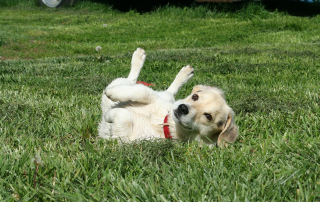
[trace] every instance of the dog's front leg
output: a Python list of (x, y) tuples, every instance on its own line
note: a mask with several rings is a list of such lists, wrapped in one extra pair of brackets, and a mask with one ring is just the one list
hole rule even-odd
[(188, 66), (183, 67), (178, 74), (175, 79), (167, 90), (165, 91), (158, 92), (158, 95), (163, 99), (171, 103), (172, 103), (175, 101), (175, 97), (174, 97), (183, 85), (186, 83), (193, 77), (194, 73), (193, 74), (194, 70), (190, 65), (186, 65)]
[(174, 95), (178, 94), (177, 93), (183, 85), (187, 83), (194, 75), (194, 69), (190, 65), (186, 65), (188, 66), (183, 67), (178, 74), (173, 82), (170, 86), (166, 91)]
[(152, 103), (157, 95), (153, 90), (147, 87), (140, 84), (137, 84), (133, 85), (120, 85), (114, 86), (110, 88), (107, 88), (105, 92), (106, 96), (111, 100), (115, 102), (117, 101), (124, 102), (130, 101), (143, 103), (148, 104), (148, 103)]

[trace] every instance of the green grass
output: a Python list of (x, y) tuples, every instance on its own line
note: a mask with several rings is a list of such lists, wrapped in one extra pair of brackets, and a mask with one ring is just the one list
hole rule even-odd
[[(263, 7), (253, 4), (233, 13), (222, 12), (204, 7), (185, 8), (165, 7), (149, 13), (141, 14), (134, 12), (122, 13), (114, 11), (104, 5), (82, 2), (73, 8), (57, 9), (36, 8), (31, 1), (0, 8), (0, 201), (180, 201), (320, 201), (320, 81), (320, 15), (311, 18), (295, 17), (283, 13), (266, 11)], [(167, 141), (145, 141), (122, 145), (97, 138), (97, 127), (101, 117), (100, 106), (101, 91), (114, 78), (128, 75), (132, 52), (138, 47), (146, 48), (147, 59), (139, 80), (155, 84), (154, 90), (165, 90), (181, 67), (190, 64), (195, 68), (195, 76), (177, 95), (178, 99), (187, 96), (194, 85), (203, 84), (220, 87), (225, 91), (228, 103), (236, 113), (236, 122), (239, 128), (239, 139), (228, 149), (211, 149), (193, 144), (186, 144)], [(33, 160), (36, 155), (40, 156), (43, 165), (39, 167), (34, 179), (37, 167)], [(97, 45), (103, 48), (98, 54), (95, 50)]]

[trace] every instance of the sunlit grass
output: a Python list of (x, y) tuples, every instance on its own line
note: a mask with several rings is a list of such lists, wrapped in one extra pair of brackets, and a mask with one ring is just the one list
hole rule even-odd
[[(103, 5), (82, 2), (74, 8), (55, 10), (34, 7), (31, 2), (23, 4), (22, 9), (17, 6), (0, 8), (0, 201), (81, 201), (254, 201), (318, 201), (320, 190), (320, 167), (319, 163), (320, 145), (320, 90), (320, 37), (319, 16), (308, 18), (295, 17), (277, 12), (268, 12), (260, 6), (232, 13), (221, 12), (203, 7), (185, 8), (164, 7), (151, 13), (140, 14), (136, 12), (118, 13)], [(168, 141), (145, 141), (126, 144), (97, 139), (97, 129), (101, 114), (100, 109), (101, 92), (111, 80), (128, 75), (132, 52), (138, 47), (146, 48), (147, 59), (139, 80), (154, 84), (154, 90), (165, 90), (182, 67), (190, 63), (195, 69), (195, 77), (177, 94), (177, 100), (189, 94), (194, 85), (203, 84), (220, 87), (225, 91), (227, 101), (236, 113), (236, 122), (239, 128), (239, 137), (235, 144), (225, 149), (211, 149), (194, 144), (186, 144)], [(36, 166), (33, 160), (37, 154), (44, 166)], [(96, 46), (101, 46), (102, 50), (96, 51)]]

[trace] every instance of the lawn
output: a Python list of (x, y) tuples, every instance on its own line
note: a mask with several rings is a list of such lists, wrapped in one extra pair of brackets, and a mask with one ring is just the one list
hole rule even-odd
[[(276, 11), (268, 11), (258, 4), (250, 4), (232, 13), (202, 6), (180, 8), (166, 6), (147, 13), (128, 12), (124, 13), (118, 12), (105, 5), (82, 1), (73, 8), (56, 9), (38, 8), (28, 1), (0, 7), (0, 201), (211, 201), (320, 201), (320, 20), (320, 16), (308, 17), (297, 17)], [(190, 63), (195, 69), (195, 77), (177, 94), (177, 100), (189, 94), (194, 85), (205, 84), (223, 89), (228, 103), (236, 113), (236, 122), (239, 128), (239, 139), (232, 145), (225, 149), (202, 147), (195, 143), (184, 143), (168, 141), (144, 141), (121, 145), (117, 143), (97, 138), (97, 127), (101, 117), (100, 106), (101, 94), (106, 85), (116, 77), (128, 76), (131, 56), (136, 47), (143, 47), (147, 53), (147, 60), (138, 80), (154, 84), (154, 90), (165, 90), (181, 68)], [(96, 52), (96, 46), (101, 46), (103, 50)]]

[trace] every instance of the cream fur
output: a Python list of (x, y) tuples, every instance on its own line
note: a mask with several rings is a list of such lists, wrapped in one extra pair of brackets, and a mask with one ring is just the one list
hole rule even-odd
[[(135, 84), (146, 58), (144, 49), (138, 48), (133, 54), (131, 64), (131, 68), (128, 78), (117, 78), (107, 86), (103, 93), (101, 105), (102, 111), (102, 119), (99, 126), (99, 137), (110, 139), (120, 139), (125, 142), (144, 139), (159, 138), (165, 138), (163, 132), (163, 125), (164, 119), (169, 113), (168, 122), (172, 138), (187, 141), (192, 141), (196, 139), (201, 139), (206, 143), (210, 145), (215, 144), (217, 141), (220, 147), (227, 144), (220, 144), (225, 141), (230, 142), (234, 142), (237, 137), (238, 132), (234, 122), (234, 118), (233, 112), (224, 99), (223, 92), (217, 88), (205, 86), (195, 86), (191, 95), (184, 99), (175, 102), (174, 96), (185, 83), (193, 77), (194, 69), (189, 65), (182, 68), (169, 88), (165, 91), (157, 92), (141, 84)], [(191, 97), (195, 94), (199, 95), (199, 100), (194, 101)], [(212, 120), (206, 119), (208, 113), (212, 115)]]

